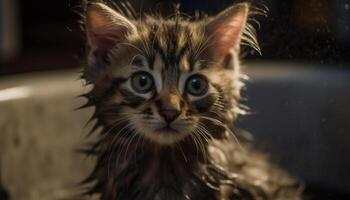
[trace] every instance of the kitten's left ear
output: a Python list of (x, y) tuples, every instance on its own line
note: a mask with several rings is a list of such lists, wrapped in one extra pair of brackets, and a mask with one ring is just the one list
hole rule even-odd
[(93, 80), (97, 78), (99, 74), (103, 71), (103, 67), (105, 67), (108, 56), (111, 51), (116, 45), (121, 43), (127, 40), (127, 35), (136, 33), (136, 28), (134, 24), (128, 19), (121, 14), (115, 11), (106, 5), (102, 3), (88, 3), (86, 10), (86, 31), (88, 48), (88, 67), (86, 71), (85, 75), (88, 79)]
[(212, 20), (206, 25), (206, 33), (208, 37), (210, 37), (213, 44), (214, 55), (219, 57), (223, 59), (227, 55), (233, 50), (238, 51), (242, 34), (245, 28), (246, 22), (248, 17), (249, 5), (248, 3), (240, 3), (229, 8), (219, 14)]
[(131, 21), (122, 15), (118, 13), (109, 7), (101, 3), (91, 3), (87, 6), (86, 23), (86, 28), (88, 43), (92, 48), (102, 49), (106, 51), (110, 50), (111, 48), (119, 42), (121, 42), (126, 39), (125, 36), (130, 33), (136, 32), (136, 28)]

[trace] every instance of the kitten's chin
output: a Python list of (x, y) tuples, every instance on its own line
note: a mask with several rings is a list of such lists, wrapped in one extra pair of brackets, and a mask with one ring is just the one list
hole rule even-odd
[(153, 132), (146, 133), (145, 136), (146, 137), (156, 144), (170, 146), (184, 139), (189, 134), (180, 132), (174, 129), (165, 128), (161, 128), (161, 129), (154, 130)]
[(146, 139), (154, 143), (159, 145), (170, 146), (175, 144), (176, 143), (180, 142), (190, 135), (195, 129), (195, 122), (184, 124), (186, 123), (175, 122), (170, 125), (165, 124), (167, 123), (161, 122), (156, 122), (141, 120), (136, 123), (134, 123), (134, 127), (137, 131), (138, 134), (140, 134)]
[(141, 134), (146, 138), (153, 142), (157, 144), (166, 146), (170, 146), (185, 139), (190, 133), (191, 132), (180, 130), (178, 130), (174, 128), (168, 127), (166, 127), (154, 129), (147, 127), (149, 128), (145, 128), (138, 132)]

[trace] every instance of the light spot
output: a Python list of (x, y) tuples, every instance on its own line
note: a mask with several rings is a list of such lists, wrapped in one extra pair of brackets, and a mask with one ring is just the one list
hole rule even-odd
[(14, 88), (3, 89), (5, 90), (0, 90), (0, 102), (3, 101), (7, 101), (11, 100), (27, 98), (31, 95), (31, 91), (29, 87), (12, 87)]
[(186, 56), (183, 56), (180, 61), (179, 63), (180, 71), (183, 72), (188, 72), (189, 70), (189, 64)]

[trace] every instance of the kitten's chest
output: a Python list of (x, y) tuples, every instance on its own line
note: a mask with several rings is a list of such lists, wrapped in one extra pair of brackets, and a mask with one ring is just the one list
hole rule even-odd
[(161, 156), (158, 158), (147, 158), (148, 162), (144, 161), (142, 166), (141, 166), (135, 171), (131, 171), (123, 178), (128, 182), (128, 186), (123, 188), (128, 195), (128, 197), (123, 199), (150, 200), (186, 200), (190, 199), (213, 200), (217, 199), (218, 191), (209, 187), (205, 180), (203, 179), (206, 175), (200, 170), (200, 165), (197, 163), (183, 162), (178, 160), (170, 155), (166, 157)]

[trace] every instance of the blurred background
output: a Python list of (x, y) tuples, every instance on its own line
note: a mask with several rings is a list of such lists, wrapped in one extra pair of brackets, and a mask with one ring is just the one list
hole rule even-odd
[[(254, 134), (256, 145), (270, 154), (272, 158), (296, 176), (305, 181), (307, 194), (312, 199), (324, 199), (335, 200), (350, 199), (350, 33), (350, 0), (250, 0), (255, 7), (268, 10), (268, 16), (255, 16), (260, 25), (255, 24), (262, 54), (245, 48), (246, 73), (251, 77), (244, 92), (246, 99), (244, 103), (251, 109), (251, 115), (241, 117), (236, 126)], [(84, 60), (84, 36), (79, 24), (80, 0), (38, 0), (34, 1), (16, 0), (0, 0), (0, 114), (18, 112), (22, 107), (12, 103), (12, 97), (19, 97), (27, 107), (32, 102), (31, 95), (38, 95), (38, 103), (32, 106), (41, 108), (32, 110), (34, 116), (40, 115), (46, 121), (48, 113), (40, 111), (44, 102), (50, 107), (50, 100), (69, 94), (73, 96), (81, 90), (75, 80)], [(130, 0), (136, 11), (149, 12), (159, 12), (165, 15), (172, 13), (174, 3), (180, 3), (182, 12), (192, 14), (197, 10), (213, 14), (238, 1), (232, 0), (177, 0), (171, 1), (149, 0)], [(12, 195), (13, 199), (27, 199), (12, 193), (28, 186), (32, 177), (28, 177), (28, 185), (16, 186), (16, 172), (7, 173), (8, 165), (5, 158), (12, 158), (8, 146), (7, 153), (0, 154), (0, 200), (6, 199)], [(13, 133), (22, 132), (33, 125), (23, 125), (23, 129), (6, 128), (7, 137), (1, 141), (12, 141)], [(2, 122), (0, 117), (0, 131), (4, 131), (11, 118), (6, 116)], [(12, 120), (21, 119), (22, 124), (29, 117), (17, 116)], [(41, 127), (32, 133), (44, 132)], [(31, 195), (37, 199), (39, 192)], [(19, 86), (22, 90), (10, 90)], [(52, 175), (52, 179), (57, 182), (57, 177)], [(34, 90), (23, 90), (27, 86)], [(68, 103), (71, 98), (65, 97)], [(63, 109), (67, 114), (69, 109)], [(63, 112), (62, 109), (54, 112)], [(26, 153), (25, 147), (22, 151)], [(12, 106), (10, 110), (8, 104)]]
[[(23, 0), (0, 0), (1, 15), (0, 20), (0, 75), (19, 73), (42, 70), (78, 67), (83, 53), (83, 38), (78, 23), (79, 17), (76, 12), (80, 11), (80, 0), (54, 0), (50, 1), (38, 0), (35, 3)], [(342, 65), (350, 62), (350, 27), (349, 23), (350, 13), (350, 4), (349, 0), (266, 0), (253, 1), (253, 5), (260, 8), (268, 7), (268, 17), (257, 17), (261, 26), (258, 30), (260, 44), (263, 51), (262, 56), (252, 53), (248, 54), (248, 59), (269, 60), (282, 60), (322, 64)], [(181, 10), (186, 13), (193, 13), (196, 9), (212, 14), (216, 13), (231, 4), (235, 0), (191, 0), (187, 1), (133, 0), (131, 2), (134, 6), (136, 11), (162, 11), (169, 14), (172, 10), (174, 2), (181, 4)]]

